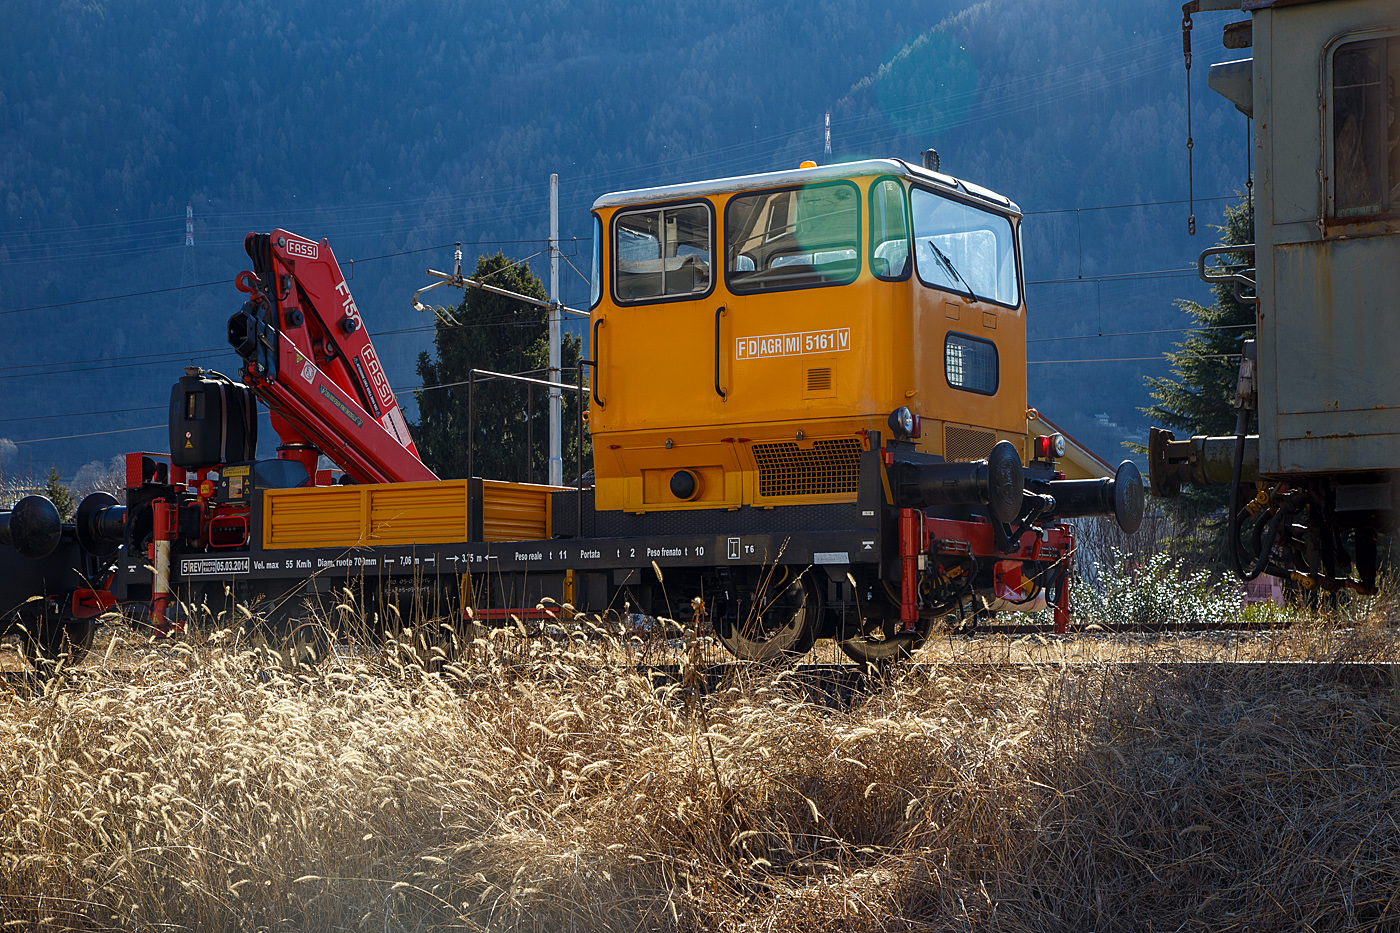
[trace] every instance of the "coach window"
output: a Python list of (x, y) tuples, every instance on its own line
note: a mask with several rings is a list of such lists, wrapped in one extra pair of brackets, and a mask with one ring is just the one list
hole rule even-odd
[(614, 243), (613, 258), (615, 298), (619, 304), (699, 298), (709, 293), (712, 285), (711, 262), (712, 225), (710, 208), (706, 203), (644, 209), (620, 213), (614, 222)]
[(871, 271), (878, 278), (889, 280), (907, 279), (910, 270), (909, 231), (904, 186), (895, 178), (884, 178), (872, 185), (870, 194), (871, 222)]
[(1396, 84), (1400, 82), (1400, 38), (1383, 38), (1346, 44), (1337, 49), (1332, 60), (1332, 153), (1333, 165), (1332, 216), (1339, 219), (1362, 219), (1400, 209), (1400, 120), (1397, 116)]
[(921, 188), (914, 188), (910, 194), (913, 221), (915, 264), (919, 279), (927, 286), (964, 295), (973, 301), (986, 301), (1008, 307), (1018, 307), (1020, 300), (1015, 240), (1010, 217), (945, 197)]
[(726, 280), (731, 291), (737, 294), (846, 284), (855, 280), (860, 270), (860, 192), (853, 183), (842, 181), (731, 197), (726, 210)]

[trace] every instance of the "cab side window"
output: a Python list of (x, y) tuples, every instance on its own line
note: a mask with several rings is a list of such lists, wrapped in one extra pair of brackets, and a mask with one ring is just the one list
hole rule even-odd
[(710, 208), (702, 204), (647, 209), (620, 213), (614, 223), (614, 279), (616, 300), (621, 303), (700, 297), (710, 291), (712, 281), (711, 258), (712, 228)]
[(602, 284), (602, 224), (596, 213), (593, 217), (593, 228), (590, 291), (590, 308), (596, 306), (601, 298)]
[(897, 180), (890, 178), (878, 181), (871, 189), (871, 271), (878, 278), (889, 280), (903, 279), (908, 276), (910, 268), (909, 232), (903, 185)]
[(1400, 37), (1349, 43), (1339, 47), (1332, 58), (1332, 216), (1341, 219), (1362, 219), (1400, 209), (1400, 118), (1397, 112), (1396, 84), (1400, 81)]
[(995, 344), (988, 340), (950, 331), (945, 337), (945, 374), (950, 387), (979, 394), (994, 395), (999, 387), (999, 356)]

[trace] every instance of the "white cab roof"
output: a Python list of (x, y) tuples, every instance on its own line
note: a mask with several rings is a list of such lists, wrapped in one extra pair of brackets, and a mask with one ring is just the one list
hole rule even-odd
[(983, 187), (895, 159), (873, 159), (719, 179), (609, 193), (598, 198), (593, 205), (594, 210), (662, 202), (679, 201), (691, 198), (753, 190), (761, 190), (876, 175), (891, 175), (912, 180), (1010, 216), (1021, 217), (1020, 208), (1010, 199)]

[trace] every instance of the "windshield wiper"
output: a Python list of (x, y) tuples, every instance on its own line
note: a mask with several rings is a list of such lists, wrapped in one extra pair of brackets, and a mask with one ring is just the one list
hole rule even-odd
[(976, 304), (980, 300), (971, 287), (958, 271), (947, 256), (938, 248), (931, 238), (927, 243), (943, 267), (964, 286), (971, 301)]

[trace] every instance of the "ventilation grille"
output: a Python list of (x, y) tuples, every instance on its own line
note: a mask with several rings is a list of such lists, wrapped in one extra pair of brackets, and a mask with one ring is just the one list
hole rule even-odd
[(754, 444), (751, 449), (759, 470), (759, 495), (763, 497), (808, 496), (856, 493), (858, 483), (861, 442), (855, 438), (816, 440), (810, 449), (803, 449), (793, 442)]
[(830, 391), (833, 386), (833, 370), (829, 367), (818, 367), (807, 370), (807, 392), (823, 392)]
[(948, 426), (945, 429), (945, 460), (950, 461), (971, 461), (984, 459), (989, 456), (996, 441), (996, 436), (993, 432)]

